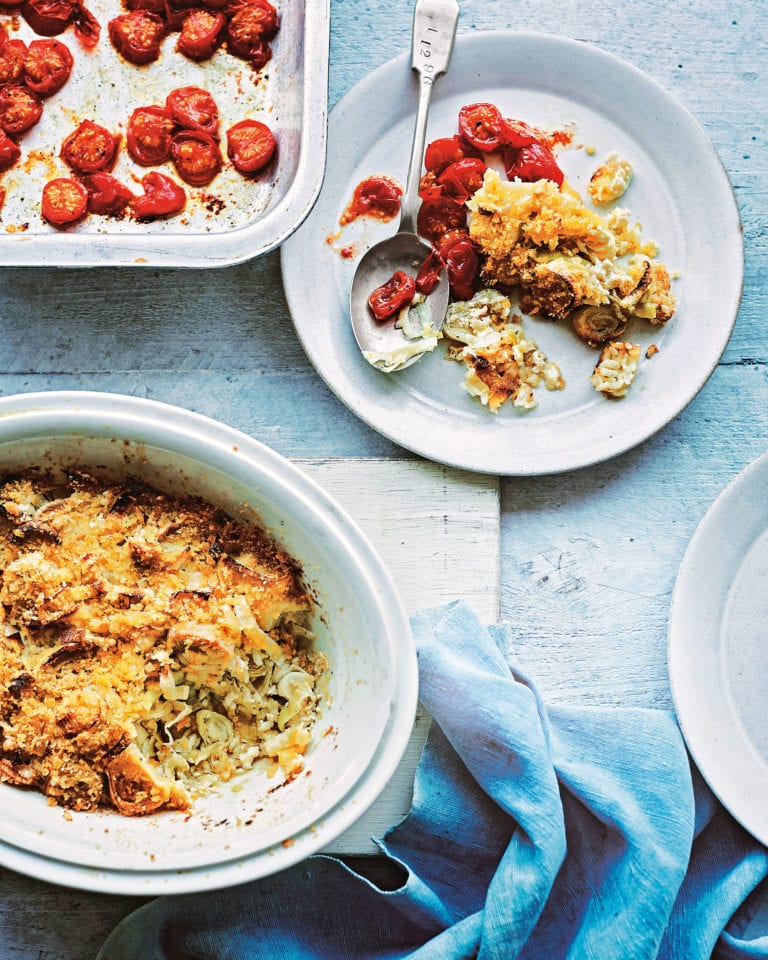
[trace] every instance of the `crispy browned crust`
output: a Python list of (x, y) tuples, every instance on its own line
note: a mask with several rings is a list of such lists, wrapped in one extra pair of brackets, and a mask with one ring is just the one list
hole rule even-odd
[(242, 641), (233, 622), (232, 607), (244, 600), (265, 637), (288, 614), (306, 613), (310, 606), (299, 566), (258, 527), (240, 523), (198, 498), (171, 496), (135, 480), (118, 485), (105, 483), (81, 470), (73, 470), (59, 487), (50, 477), (31, 474), (0, 480), (0, 599), (3, 627), (0, 639), (0, 781), (35, 789), (76, 810), (108, 805), (129, 816), (167, 808), (184, 808), (190, 803), (182, 786), (162, 776), (136, 745), (136, 722), (141, 719), (145, 694), (179, 655), (221, 671)]

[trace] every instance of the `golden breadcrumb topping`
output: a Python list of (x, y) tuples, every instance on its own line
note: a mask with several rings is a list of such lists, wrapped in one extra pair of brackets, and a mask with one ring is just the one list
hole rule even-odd
[(73, 469), (63, 481), (33, 473), (0, 481), (0, 781), (32, 788), (73, 809), (89, 810), (104, 805), (130, 816), (190, 806), (190, 792), (223, 780), (267, 757), (289, 775), (301, 767), (317, 705), (316, 679), (328, 667), (322, 654), (312, 652), (306, 623), (312, 604), (302, 584), (300, 567), (259, 528), (236, 521), (201, 499), (169, 495), (136, 480), (114, 485)]
[(530, 314), (539, 314), (555, 319), (566, 319), (581, 306), (610, 304), (630, 316), (642, 317), (657, 325), (672, 318), (676, 307), (667, 267), (652, 258), (656, 255), (656, 244), (643, 242), (640, 225), (631, 220), (628, 211), (618, 207), (604, 215), (588, 208), (574, 190), (545, 179), (532, 183), (502, 180), (496, 171), (488, 169), (482, 187), (467, 203), (471, 212), (470, 233), (481, 250), (484, 278), (487, 283), (506, 291), (519, 287), (521, 309)]
[(604, 161), (593, 173), (587, 187), (588, 194), (594, 204), (600, 206), (606, 206), (621, 198), (630, 184), (633, 174), (633, 169), (630, 162), (620, 157), (618, 153), (610, 152)]

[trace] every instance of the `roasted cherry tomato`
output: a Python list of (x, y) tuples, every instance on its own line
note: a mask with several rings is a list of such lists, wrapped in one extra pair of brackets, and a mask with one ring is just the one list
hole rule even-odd
[(226, 24), (226, 18), (222, 12), (202, 9), (194, 9), (187, 14), (183, 22), (177, 45), (177, 50), (189, 58), (195, 60), (205, 60), (213, 54), (223, 39), (223, 30)]
[(206, 90), (193, 86), (174, 89), (167, 97), (165, 106), (177, 124), (186, 129), (197, 129), (217, 137), (219, 128), (219, 117), (218, 108), (214, 99)]
[(153, 166), (161, 164), (170, 158), (172, 136), (176, 125), (169, 111), (162, 107), (152, 105), (136, 108), (132, 113), (127, 123), (126, 141), (129, 154), (138, 163), (143, 166)]
[(248, 119), (239, 122), (227, 130), (227, 153), (235, 168), (242, 174), (249, 175), (257, 173), (266, 167), (275, 155), (276, 145), (275, 137), (266, 125), (258, 121)]
[(54, 39), (31, 40), (24, 62), (25, 85), (40, 97), (50, 96), (62, 88), (69, 78), (73, 64), (73, 57), (66, 45)]
[(166, 30), (165, 23), (159, 16), (144, 10), (132, 10), (109, 21), (108, 26), (109, 35), (113, 45), (125, 60), (137, 65), (149, 63), (157, 59), (160, 52), (160, 45)]
[(7, 42), (0, 50), (0, 85), (11, 83), (19, 83), (23, 81), (25, 59), (27, 54), (27, 46), (23, 41), (15, 39)]
[(24, 86), (18, 85), (6, 85), (0, 89), (0, 127), (8, 134), (19, 134), (29, 129), (39, 121), (43, 110), (42, 100), (35, 93)]
[(532, 182), (545, 179), (553, 181), (559, 185), (563, 184), (564, 174), (557, 164), (553, 153), (547, 146), (541, 143), (534, 143), (517, 151), (510, 150), (505, 156), (505, 164), (507, 176), (511, 179), (517, 178), (527, 182)]
[(355, 188), (352, 199), (339, 220), (342, 225), (348, 224), (358, 217), (369, 217), (381, 220), (385, 222), (394, 218), (400, 210), (401, 203), (402, 189), (395, 181), (383, 176), (372, 176), (360, 182)]
[(275, 33), (265, 30), (265, 11), (261, 6), (250, 4), (241, 6), (229, 18), (226, 29), (226, 38), (227, 50), (233, 55), (252, 62), (256, 59), (263, 59), (265, 51), (269, 49), (268, 43), (270, 38)]
[(444, 264), (434, 248), (425, 259), (420, 266), (415, 281), (416, 291), (426, 296), (432, 293), (440, 279), (440, 274), (444, 268)]
[(73, 22), (75, 15), (75, 5), (69, 0), (24, 0), (21, 7), (22, 16), (34, 32), (42, 36), (51, 37), (62, 33)]
[(224, 8), (228, 19), (232, 20), (245, 9), (252, 11), (247, 20), (254, 39), (260, 38), (268, 41), (273, 39), (278, 31), (279, 19), (276, 8), (269, 0), (226, 0)]
[(465, 203), (482, 185), (486, 168), (486, 164), (480, 159), (467, 158), (450, 164), (438, 177), (438, 184), (443, 187), (444, 193), (460, 203)]
[(211, 135), (198, 130), (183, 130), (174, 135), (171, 146), (171, 153), (177, 173), (185, 182), (195, 186), (202, 186), (211, 182), (220, 171), (222, 166), (222, 159), (218, 141)]
[(247, 59), (253, 70), (258, 71), (270, 61), (272, 57), (272, 49), (268, 41), (262, 40), (252, 46)]
[(417, 217), (417, 230), (420, 235), (433, 243), (438, 243), (444, 235), (450, 231), (466, 227), (467, 214), (464, 206), (449, 197), (442, 196), (436, 199), (423, 201)]
[(75, 12), (73, 20), (75, 28), (76, 35), (83, 45), (90, 48), (95, 46), (100, 38), (101, 30), (101, 25), (94, 15), (84, 6), (80, 2), (75, 2)]
[(502, 118), (498, 108), (489, 103), (477, 103), (460, 108), (458, 121), (459, 131), (464, 139), (473, 146), (484, 152), (493, 152), (499, 149), (501, 141)]
[(474, 243), (466, 232), (458, 231), (445, 237), (438, 247), (438, 255), (445, 264), (447, 278), (453, 298), (462, 301), (471, 299), (477, 289), (480, 267), (479, 257)]
[(0, 211), (1, 211), (6, 199), (6, 189), (0, 185)]
[(427, 147), (425, 154), (425, 169), (437, 176), (449, 165), (469, 157), (475, 158), (479, 155), (478, 151), (457, 135), (452, 137), (440, 138), (431, 142)]
[(107, 129), (89, 120), (85, 120), (62, 142), (61, 155), (65, 162), (76, 172), (82, 174), (89, 174), (111, 169), (116, 159), (120, 141), (119, 136), (111, 134)]
[(84, 217), (88, 208), (88, 192), (85, 186), (77, 180), (70, 178), (57, 178), (46, 183), (43, 188), (41, 209), (43, 217), (51, 224), (56, 227), (64, 227), (72, 225)]
[(95, 173), (83, 176), (82, 181), (88, 193), (88, 211), (95, 214), (109, 216), (114, 215), (124, 210), (134, 198), (134, 194), (124, 185), (112, 175), (107, 173)]
[(505, 118), (501, 122), (501, 138), (504, 144), (517, 149), (542, 141), (543, 138), (540, 132), (523, 121)]
[(20, 149), (17, 143), (0, 130), (0, 172), (4, 172), (14, 165), (20, 157), (21, 153)]
[(183, 188), (172, 179), (157, 171), (151, 171), (144, 176), (141, 181), (145, 193), (131, 200), (131, 207), (136, 218), (143, 220), (147, 220), (174, 215), (182, 211), (186, 203), (186, 194)]
[(375, 318), (380, 321), (388, 320), (396, 314), (406, 304), (413, 300), (416, 289), (414, 277), (398, 269), (389, 280), (372, 292), (368, 299), (368, 305)]
[[(10, 40), (7, 28), (4, 24), (0, 23), (0, 49), (6, 43)], [(0, 6), (4, 5), (0, 1)]]
[(186, 5), (179, 7), (169, 2), (169, 0), (164, 0), (164, 11), (161, 15), (165, 22), (168, 31), (173, 32), (179, 32), (190, 10), (190, 6)]

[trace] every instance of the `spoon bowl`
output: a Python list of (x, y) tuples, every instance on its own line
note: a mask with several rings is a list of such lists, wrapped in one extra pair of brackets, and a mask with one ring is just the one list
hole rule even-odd
[[(431, 247), (414, 233), (400, 232), (376, 244), (367, 251), (357, 266), (350, 293), (350, 307), (353, 332), (364, 357), (382, 370), (381, 363), (374, 363), (374, 357), (404, 355), (396, 369), (404, 369), (423, 357), (415, 341), (408, 338), (394, 320), (376, 321), (368, 306), (368, 298), (374, 290), (389, 279), (397, 269), (414, 276), (419, 266), (431, 251)], [(442, 325), (448, 305), (449, 285), (442, 272), (439, 283), (424, 302), (428, 315), (428, 324), (437, 332)], [(409, 349), (414, 352), (407, 356)]]
[(459, 14), (458, 0), (417, 0), (414, 12), (412, 47), (412, 68), (419, 78), (418, 107), (405, 190), (403, 194), (398, 232), (370, 248), (358, 263), (350, 291), (350, 315), (354, 334), (364, 358), (374, 366), (388, 373), (411, 366), (434, 347), (447, 310), (450, 286), (443, 270), (437, 284), (429, 295), (416, 306), (417, 321), (406, 329), (395, 318), (377, 322), (368, 305), (368, 297), (399, 269), (413, 277), (432, 249), (416, 232), (417, 215), (420, 204), (419, 187), (424, 151), (429, 106), (435, 80), (447, 70), (453, 47)]

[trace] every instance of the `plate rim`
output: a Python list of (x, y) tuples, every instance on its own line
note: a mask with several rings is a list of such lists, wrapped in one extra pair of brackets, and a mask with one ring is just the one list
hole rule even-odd
[[(761, 782), (756, 778), (745, 784), (742, 778), (733, 776), (734, 768), (742, 766), (732, 753), (720, 754), (714, 759), (712, 752), (713, 748), (705, 732), (701, 731), (694, 711), (697, 698), (686, 681), (684, 670), (689, 661), (686, 657), (686, 636), (684, 626), (679, 625), (685, 620), (684, 604), (690, 603), (691, 579), (697, 576), (692, 570), (701, 552), (707, 549), (708, 541), (715, 533), (714, 525), (734, 507), (736, 500), (757, 478), (764, 477), (768, 483), (768, 451), (751, 462), (728, 481), (708, 507), (698, 523), (689, 541), (678, 569), (670, 601), (667, 631), (666, 659), (672, 703), (677, 721), (692, 761), (716, 798), (741, 826), (761, 843), (768, 844), (768, 807), (761, 816), (753, 817), (754, 803), (748, 795), (755, 787), (763, 786), (768, 796), (768, 775), (764, 775)], [(733, 729), (723, 733), (737, 736), (743, 749), (740, 757), (755, 750), (741, 732), (740, 725), (734, 720)], [(722, 654), (722, 636), (712, 650), (718, 660)], [(768, 532), (768, 517), (763, 532)], [(720, 620), (713, 631), (719, 631)], [(733, 715), (731, 706), (726, 713)], [(724, 694), (724, 703), (730, 699)]]
[[(637, 436), (624, 440), (616, 438), (614, 429), (610, 431), (611, 444), (607, 448), (567, 462), (525, 463), (522, 467), (513, 461), (502, 462), (493, 448), (481, 462), (454, 450), (444, 451), (439, 443), (386, 422), (381, 410), (362, 408), (359, 403), (360, 391), (330, 375), (320, 358), (316, 356), (301, 320), (303, 302), (292, 280), (291, 257), (305, 230), (310, 229), (312, 216), (281, 247), (280, 255), (285, 297), (297, 336), (308, 359), (325, 384), (356, 417), (384, 438), (414, 453), (436, 462), (478, 473), (523, 477), (553, 475), (603, 463), (640, 445), (663, 429), (691, 403), (713, 374), (730, 340), (743, 299), (745, 256), (741, 213), (727, 169), (704, 128), (688, 109), (656, 79), (626, 59), (593, 43), (541, 32), (502, 29), (459, 33), (456, 39), (457, 49), (512, 39), (518, 43), (543, 43), (559, 49), (595, 57), (645, 84), (688, 124), (688, 128), (708, 149), (708, 158), (719, 178), (720, 196), (734, 230), (728, 231), (733, 243), (733, 302), (728, 305), (727, 323), (718, 325), (719, 335), (712, 345), (711, 355), (676, 402)], [(332, 139), (331, 124), (347, 111), (351, 103), (370, 94), (391, 73), (408, 70), (409, 54), (405, 52), (381, 64), (352, 87), (337, 101), (329, 115), (329, 147)], [(320, 205), (329, 181), (327, 175), (315, 208)]]

